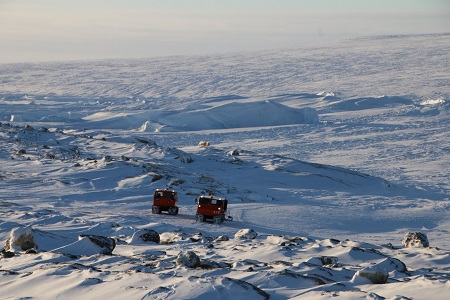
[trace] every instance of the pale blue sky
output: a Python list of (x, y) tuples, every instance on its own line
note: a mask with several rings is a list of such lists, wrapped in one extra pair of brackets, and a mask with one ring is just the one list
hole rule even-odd
[(450, 0), (220, 0), (63, 0), (0, 0), (0, 63), (113, 58), (135, 58), (174, 55), (218, 53), (301, 47), (305, 45), (361, 36), (396, 34), (414, 34), (450, 32)]

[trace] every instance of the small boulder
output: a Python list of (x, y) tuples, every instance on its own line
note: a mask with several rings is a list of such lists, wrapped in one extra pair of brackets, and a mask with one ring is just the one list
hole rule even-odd
[(424, 233), (418, 232), (408, 232), (404, 237), (402, 243), (403, 244), (405, 248), (412, 247), (429, 247), (429, 242), (426, 235)]
[(205, 147), (210, 146), (210, 143), (207, 141), (200, 141), (198, 144), (199, 147)]
[(188, 164), (188, 163), (192, 163), (194, 161), (190, 155), (186, 154), (181, 154), (183, 155), (179, 155), (176, 157), (180, 159), (180, 162)]
[(3, 249), (1, 251), (1, 256), (4, 258), (10, 258), (14, 256), (15, 255), (14, 252), (7, 251)]
[(338, 261), (338, 258), (333, 256), (320, 256), (318, 257), (313, 257), (307, 260), (306, 262), (311, 264), (319, 266), (332, 265), (336, 265)]
[(388, 272), (390, 272), (394, 271), (403, 273), (407, 271), (407, 268), (405, 264), (401, 261), (398, 259), (389, 257), (371, 267), (384, 270)]
[(96, 235), (81, 235), (80, 234), (79, 239), (86, 238), (88, 238), (91, 242), (95, 244), (99, 247), (101, 248), (100, 254), (102, 254), (111, 255), (113, 250), (115, 249), (116, 244), (114, 239), (109, 237), (102, 236)]
[(352, 283), (359, 284), (383, 284), (387, 283), (387, 281), (389, 274), (385, 271), (373, 268), (369, 268), (367, 269), (363, 269), (356, 272), (353, 277), (351, 281)]
[(215, 239), (214, 242), (229, 241), (229, 237), (226, 235), (221, 235)]
[(232, 149), (234, 150), (231, 150), (227, 152), (227, 156), (238, 156), (240, 155), (240, 151), (236, 149)]
[(78, 241), (68, 245), (51, 250), (54, 252), (77, 256), (89, 256), (99, 254), (111, 255), (116, 245), (116, 243), (114, 239), (108, 237), (95, 235), (80, 235)]
[(12, 229), (12, 230), (8, 239), (7, 239), (5, 247), (4, 246), (5, 251), (15, 252), (20, 251), (26, 251), (30, 249), (37, 248), (34, 238), (33, 233), (33, 229), (29, 226), (23, 226)]
[(154, 230), (150, 229), (142, 229), (140, 230), (139, 230), (134, 233), (130, 242), (130, 244), (141, 243), (145, 243), (149, 242), (160, 243), (160, 237), (159, 233)]
[(235, 239), (254, 239), (256, 238), (258, 234), (252, 229), (246, 228), (248, 229), (242, 229), (238, 231), (235, 235)]
[(18, 150), (14, 153), (18, 156), (25, 155), (27, 153), (25, 149), (19, 149), (21, 150)]
[(56, 158), (56, 154), (52, 153), (54, 152), (49, 151), (44, 153), (44, 158), (47, 159), (54, 159)]
[(177, 256), (176, 261), (177, 266), (185, 266), (191, 268), (195, 268), (199, 266), (200, 266), (200, 259), (195, 252), (191, 251), (186, 251), (188, 252), (181, 253)]

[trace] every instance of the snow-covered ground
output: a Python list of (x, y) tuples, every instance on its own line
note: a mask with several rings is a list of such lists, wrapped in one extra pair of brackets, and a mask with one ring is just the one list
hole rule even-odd
[[(250, 53), (147, 59), (0, 65), (0, 246), (7, 250), (0, 259), (0, 294), (2, 299), (260, 299), (325, 299), (337, 297), (346, 299), (444, 299), (450, 294), (450, 134), (448, 129), (450, 117), (450, 34), (376, 37), (337, 42), (318, 47)], [(195, 198), (204, 193), (228, 198), (232, 220), (220, 225), (195, 222)], [(151, 195), (158, 187), (178, 190), (180, 213), (176, 216), (151, 214)], [(113, 238), (116, 244), (111, 254), (102, 254), (83, 234)], [(430, 247), (405, 247), (401, 242), (408, 232), (421, 232), (428, 237)], [(30, 254), (9, 244), (20, 232), (33, 236), (36, 246)], [(190, 251), (197, 254), (201, 263), (193, 268), (178, 264), (177, 257)], [(133, 236), (146, 228), (160, 233), (160, 243), (140, 241)], [(374, 284), (365, 277), (367, 273), (388, 276), (385, 284)], [(234, 237), (240, 229), (252, 229), (258, 234), (255, 239)], [(198, 146), (201, 141), (209, 142), (209, 146)]]

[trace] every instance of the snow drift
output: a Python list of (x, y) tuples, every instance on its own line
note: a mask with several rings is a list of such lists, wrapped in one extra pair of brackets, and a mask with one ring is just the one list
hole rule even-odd
[(315, 109), (309, 108), (295, 109), (279, 103), (268, 101), (262, 101), (258, 102), (246, 102), (242, 103), (234, 102), (202, 110), (190, 111), (183, 112), (168, 116), (162, 119), (161, 122), (175, 129), (188, 131), (193, 130), (226, 129), (254, 127), (273, 126), (300, 124), (315, 124), (319, 123), (319, 116)]
[(82, 119), (89, 122), (83, 126), (99, 128), (131, 129), (143, 132), (195, 131), (218, 129), (249, 128), (256, 127), (275, 126), (301, 124), (319, 124), (319, 114), (314, 108), (295, 108), (279, 103), (268, 101), (236, 102), (233, 101), (228, 103), (201, 109), (194, 109), (190, 108), (168, 111), (145, 111), (145, 110), (125, 112), (99, 112), (85, 117)]

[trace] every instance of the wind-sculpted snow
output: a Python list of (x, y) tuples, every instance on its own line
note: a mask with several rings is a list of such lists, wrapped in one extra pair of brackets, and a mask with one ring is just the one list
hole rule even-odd
[(217, 129), (227, 129), (272, 126), (302, 124), (315, 124), (319, 123), (319, 119), (317, 111), (312, 108), (293, 108), (282, 104), (265, 101), (241, 102), (233, 102), (204, 109), (187, 109), (176, 111), (155, 111), (129, 112), (128, 114), (124, 112), (101, 112), (82, 118), (89, 123), (84, 126), (98, 128), (108, 128), (136, 130), (146, 132), (185, 131)]
[(63, 96), (96, 99), (120, 98), (137, 99), (161, 103), (173, 99), (185, 99), (189, 100), (228, 95), (255, 96), (263, 96), (308, 91), (317, 93), (323, 91), (340, 92), (345, 96), (414, 95), (418, 97), (449, 98), (450, 75), (448, 71), (450, 58), (450, 43), (449, 34), (372, 37), (353, 40), (347, 40), (314, 47), (261, 52), (239, 53), (224, 55), (185, 56), (130, 60), (101, 60), (86, 62), (64, 62), (24, 64), (5, 64), (0, 69), (0, 95), (18, 95)]
[[(146, 230), (159, 231), (161, 243), (149, 242), (134, 243), (131, 236), (142, 229), (105, 222), (78, 231), (85, 232), (77, 242), (71, 243), (64, 236), (51, 233), (59, 231), (54, 228), (43, 230), (29, 228), (40, 246), (47, 247), (51, 244), (70, 243), (65, 246), (35, 253), (16, 253), (10, 257), (2, 259), (2, 295), (6, 297), (34, 297), (40, 299), (61, 297), (70, 298), (107, 296), (112, 299), (127, 297), (143, 299), (295, 299), (320, 299), (337, 297), (370, 299), (377, 298), (385, 299), (412, 298), (425, 299), (423, 290), (432, 290), (434, 299), (445, 299), (448, 291), (448, 272), (444, 266), (449, 264), (449, 251), (431, 247), (408, 248), (396, 247), (391, 244), (377, 245), (350, 240), (326, 239), (313, 239), (303, 236), (272, 235), (260, 234), (248, 239), (211, 235), (205, 232), (152, 223), (145, 224)], [(98, 255), (98, 246), (89, 243), (87, 237), (114, 239), (116, 245), (111, 255)], [(196, 257), (195, 267), (180, 263), (180, 257)], [(57, 277), (59, 283), (57, 287), (52, 284)], [(436, 263), (438, 267), (430, 268), (430, 263)], [(66, 227), (71, 225), (62, 223), (59, 227)], [(69, 235), (76, 233), (66, 232), (62, 234)], [(67, 250), (76, 254), (66, 254)], [(40, 263), (28, 263), (33, 260)], [(17, 213), (22, 213), (20, 206)], [(42, 227), (48, 226), (41, 222)]]
[(332, 111), (338, 110), (353, 111), (372, 109), (380, 109), (388, 107), (401, 106), (407, 107), (409, 106), (413, 106), (414, 102), (410, 99), (403, 97), (390, 97), (384, 96), (382, 97), (372, 97), (351, 99), (347, 99), (344, 101), (336, 101), (336, 103), (330, 105), (328, 109)]
[[(161, 58), (157, 59), (1, 65), (0, 76), (0, 249), (0, 296), (9, 299), (100, 299), (327, 299), (332, 298), (397, 299), (447, 299), (449, 290), (450, 248), (450, 182), (448, 174), (450, 163), (448, 35), (381, 37), (354, 40), (316, 48), (214, 56)], [(220, 225), (195, 222), (195, 197), (211, 194), (229, 199), (228, 210), (233, 219)], [(175, 189), (179, 196), (179, 215), (151, 214), (151, 194), (158, 188)], [(412, 236), (426, 237), (426, 243), (403, 243)], [(193, 264), (184, 263), (182, 257), (195, 259)], [(151, 232), (152, 240), (142, 238), (142, 234)], [(241, 232), (252, 233), (241, 239)]]
[(267, 101), (262, 102), (236, 103), (226, 104), (208, 109), (197, 111), (189, 111), (165, 117), (164, 122), (171, 126), (178, 129), (191, 130), (226, 129), (285, 125), (304, 124), (315, 124), (319, 123), (318, 113), (314, 109), (310, 108), (297, 109), (288, 107), (284, 105)]

